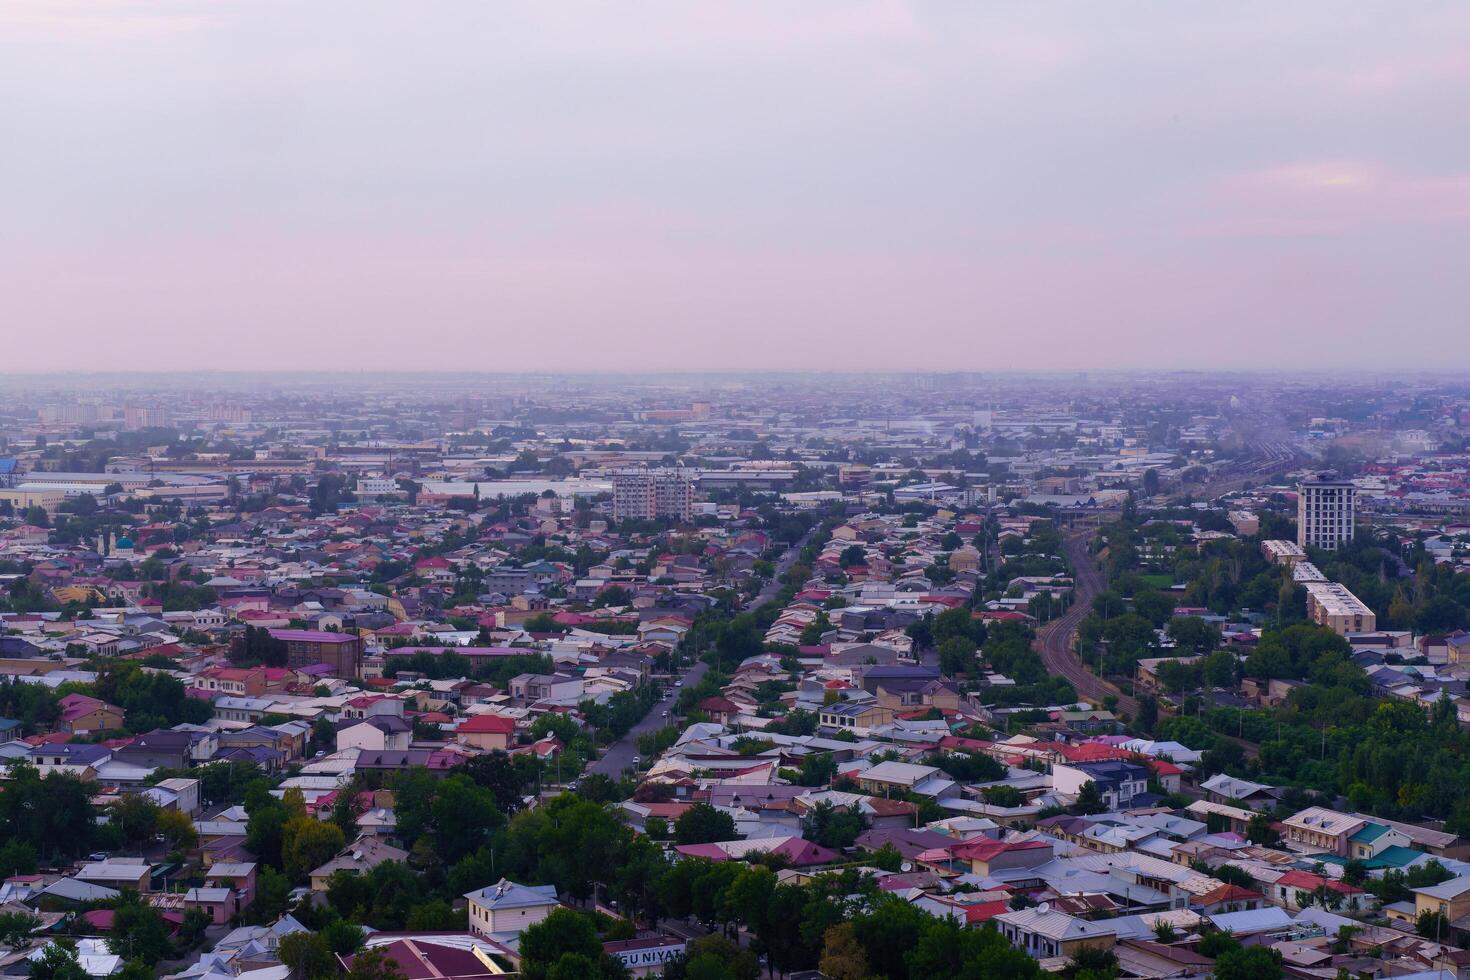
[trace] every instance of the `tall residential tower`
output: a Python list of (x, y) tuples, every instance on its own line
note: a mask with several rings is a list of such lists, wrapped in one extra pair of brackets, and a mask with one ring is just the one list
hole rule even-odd
[(1354, 533), (1356, 487), (1349, 481), (1336, 479), (1334, 475), (1323, 473), (1307, 479), (1298, 485), (1298, 545), (1304, 548), (1313, 547), (1325, 550), (1335, 550), (1341, 545), (1352, 541)]

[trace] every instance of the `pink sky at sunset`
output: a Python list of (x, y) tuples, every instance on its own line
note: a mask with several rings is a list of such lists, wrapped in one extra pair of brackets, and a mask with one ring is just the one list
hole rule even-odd
[(7, 146), (0, 158), (0, 311), (7, 371), (186, 369), (939, 369), (1191, 367), (1470, 368), (1470, 9), (1460, 4), (1302, 4), (700, 3), (276, 2), (272, 0), (9, 0), (0, 11), (0, 120)]

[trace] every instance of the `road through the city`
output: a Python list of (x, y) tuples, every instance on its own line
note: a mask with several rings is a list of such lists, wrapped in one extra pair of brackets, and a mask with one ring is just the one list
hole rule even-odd
[[(637, 754), (637, 741), (640, 736), (654, 731), (669, 723), (662, 714), (672, 706), (672, 701), (657, 701), (650, 710), (632, 729), (616, 742), (609, 745), (602, 756), (588, 767), (587, 771), (603, 774), (615, 778), (633, 766), (633, 760)], [(780, 577), (793, 566), (814, 532), (810, 531), (782, 554), (775, 567), (775, 573), (769, 583), (747, 607), (747, 611), (753, 611), (771, 602), (781, 588)], [(707, 663), (697, 661), (682, 677), (682, 686), (697, 686), (709, 669)]]
[(1063, 615), (1038, 629), (1033, 647), (1040, 656), (1049, 674), (1066, 678), (1077, 691), (1078, 698), (1099, 706), (1106, 696), (1117, 696), (1119, 712), (1135, 718), (1139, 703), (1087, 669), (1076, 652), (1074, 640), (1078, 625), (1091, 612), (1092, 600), (1106, 587), (1096, 559), (1088, 550), (1088, 544), (1095, 531), (1090, 529), (1069, 531), (1064, 538), (1066, 553), (1074, 571), (1074, 602)]

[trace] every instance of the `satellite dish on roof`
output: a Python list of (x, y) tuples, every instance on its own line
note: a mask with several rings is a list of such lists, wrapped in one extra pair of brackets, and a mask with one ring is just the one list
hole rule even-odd
[(913, 865), (909, 862), (903, 862), (901, 865), (901, 871), (905, 873), (911, 872), (913, 869)]
[(1047, 913), (1051, 911), (1049, 902), (1041, 902), (1036, 908), (1039, 913)]

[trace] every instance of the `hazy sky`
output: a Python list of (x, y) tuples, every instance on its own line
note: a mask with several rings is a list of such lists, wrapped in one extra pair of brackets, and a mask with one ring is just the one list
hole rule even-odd
[(680, 369), (781, 367), (850, 369), (1170, 366), (1470, 367), (1470, 5), (1453, 2), (872, 2), (374, 0), (5, 0), (0, 6), (0, 370), (231, 368)]

